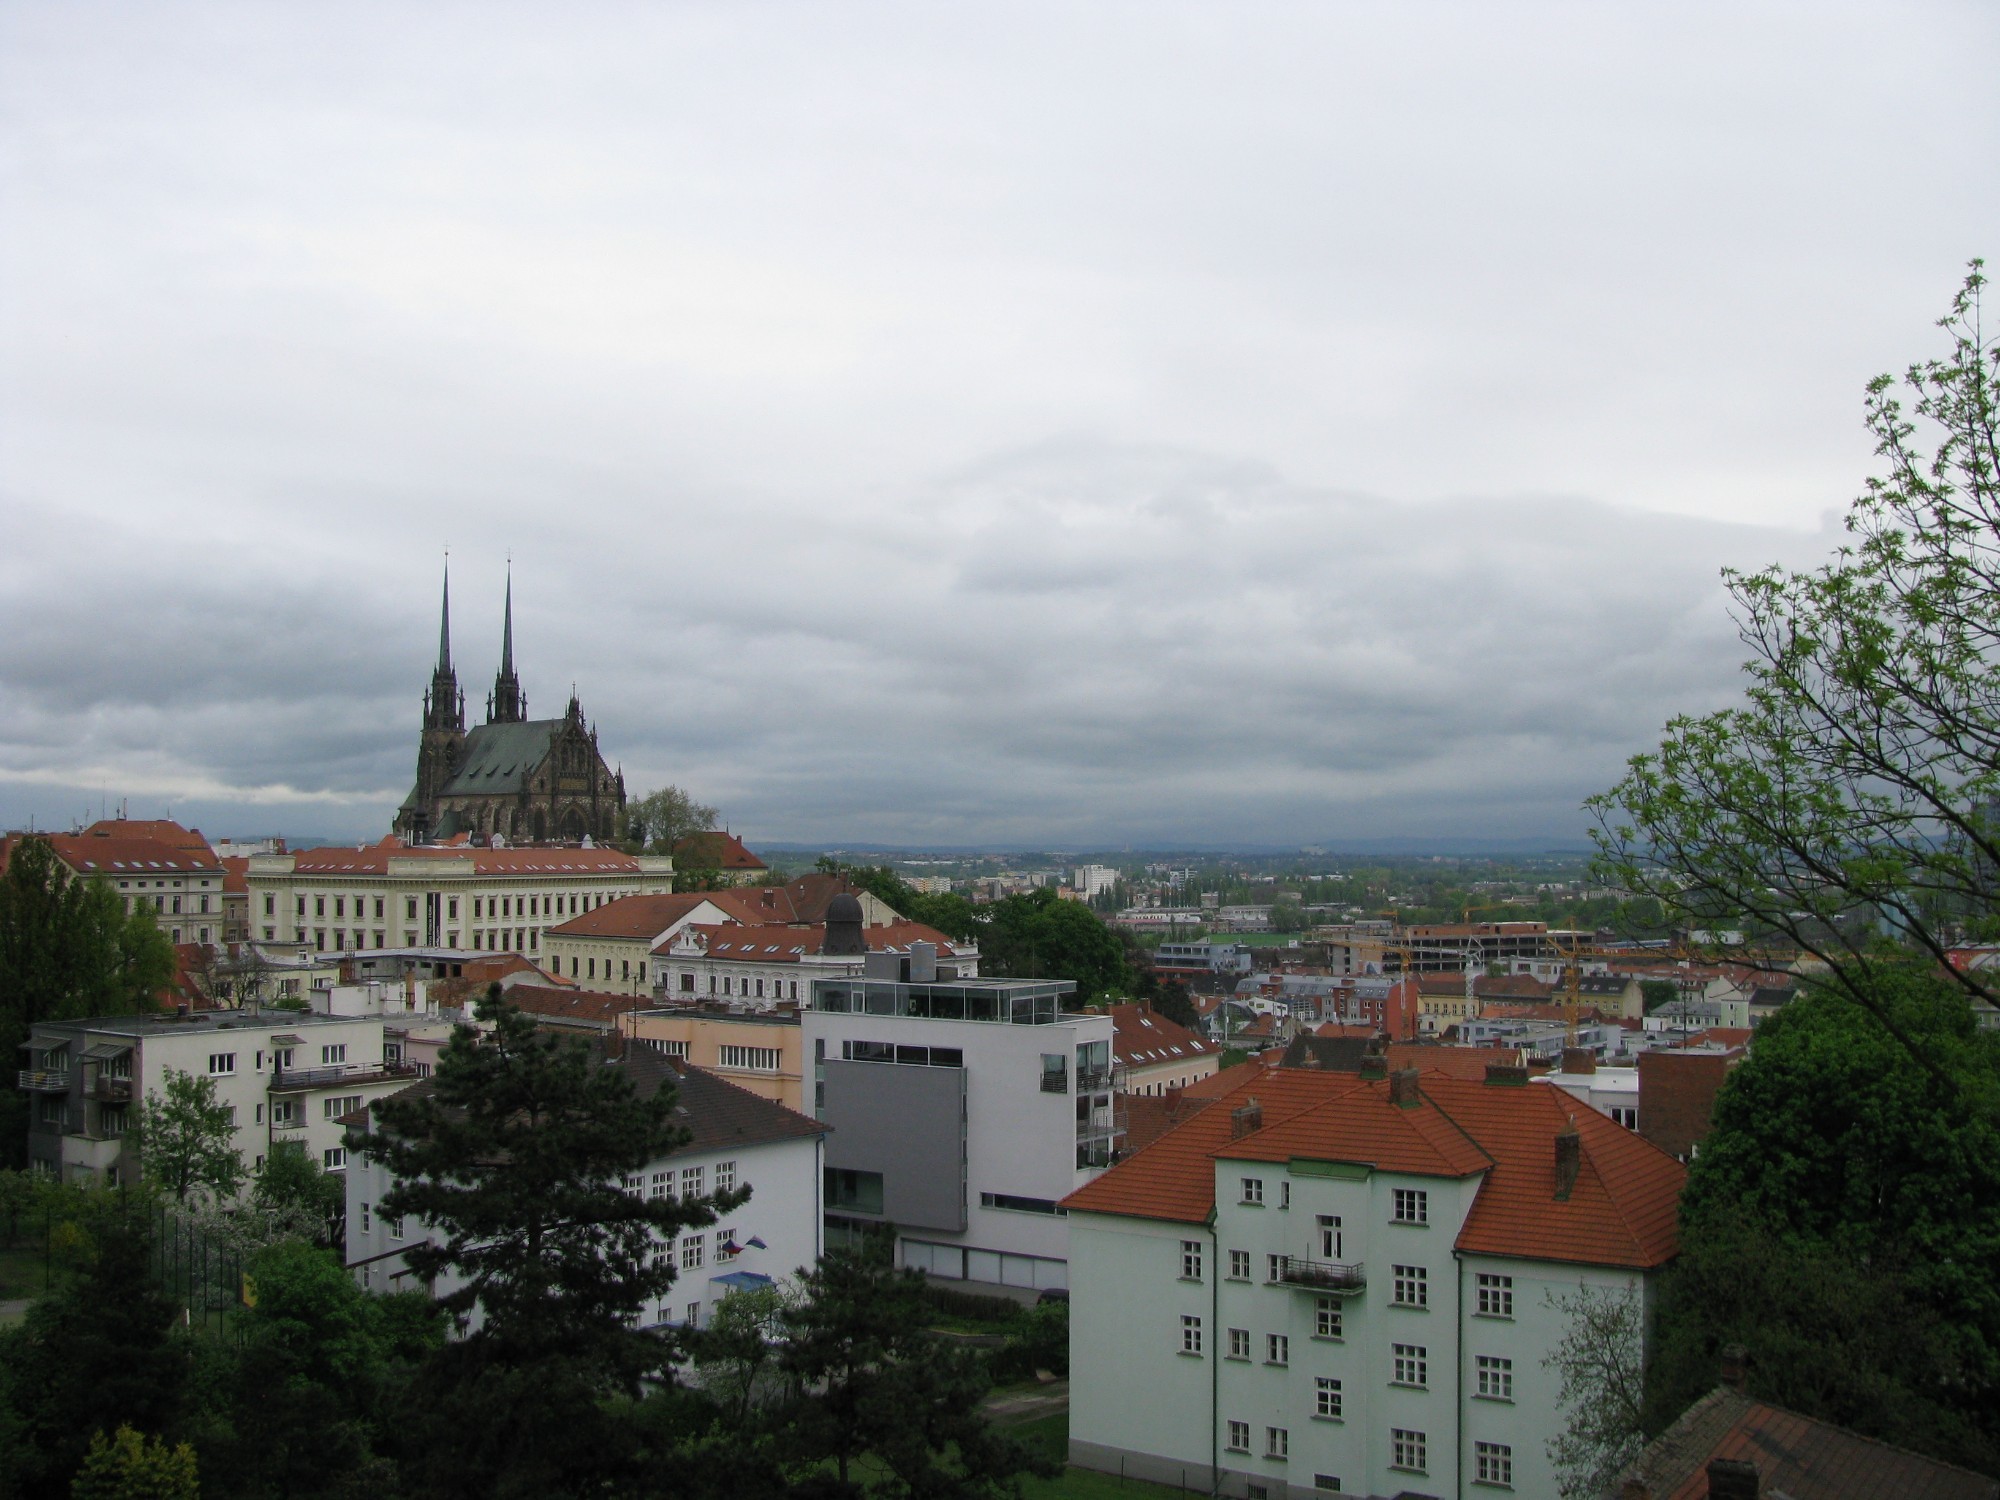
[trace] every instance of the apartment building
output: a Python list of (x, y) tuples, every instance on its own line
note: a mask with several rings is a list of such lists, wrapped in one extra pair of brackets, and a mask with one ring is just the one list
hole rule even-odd
[(654, 1049), (671, 1059), (701, 1067), (753, 1093), (797, 1111), (805, 1111), (802, 1030), (797, 1008), (778, 1011), (741, 1004), (703, 1004), (627, 1012), (619, 1022), (631, 1044)]
[(1108, 1014), (1064, 1011), (1061, 1001), (1075, 990), (1071, 981), (941, 980), (917, 959), (872, 954), (864, 978), (816, 981), (801, 1022), (812, 1073), (814, 1114), (828, 1125), (826, 1207), (830, 1238), (885, 1223), (896, 1225), (899, 1263), (942, 1279), (1032, 1288), (1068, 1286), (1068, 1225), (1059, 1201), (1114, 1161), (1123, 1128), (1112, 1087), (1113, 1020)]
[(628, 896), (587, 911), (548, 929), (545, 960), (551, 973), (617, 993), (644, 996), (653, 993), (652, 968), (654, 950), (665, 945), (686, 926), (693, 923), (718, 924), (728, 919), (713, 897), (719, 893), (662, 893)]
[(347, 1166), (341, 1117), (410, 1082), (409, 1064), (384, 1058), (384, 1021), (378, 1016), (341, 1016), (282, 1011), (210, 1011), (186, 1015), (103, 1017), (36, 1024), (32, 1029), (18, 1085), (33, 1097), (29, 1136), (29, 1161), (67, 1181), (131, 1181), (135, 1167), (124, 1147), (136, 1105), (161, 1095), (172, 1071), (211, 1079), (217, 1100), (233, 1111), (237, 1148), (247, 1168), (260, 1167), (276, 1142), (297, 1141), (329, 1172)]
[(803, 1003), (816, 979), (860, 975), (869, 952), (905, 956), (928, 944), (941, 979), (978, 978), (979, 949), (970, 942), (956, 942), (924, 924), (903, 920), (867, 926), (857, 900), (852, 907), (837, 904), (831, 911), (851, 911), (850, 942), (838, 942), (842, 922), (766, 924), (753, 926), (688, 923), (663, 944), (652, 961), (656, 989), (664, 999), (764, 1004)]
[(466, 845), (410, 846), (393, 837), (359, 848), (334, 847), (250, 856), (244, 875), (250, 929), (262, 942), (291, 941), (319, 951), (342, 952), (417, 947), (540, 954), (545, 933), (552, 927), (625, 897), (671, 891), (673, 866), (670, 856), (631, 856), (615, 849), (555, 847), (479, 848)]
[(1114, 1085), (1121, 1094), (1159, 1096), (1209, 1077), (1218, 1071), (1222, 1047), (1138, 1004), (1114, 1004), (1108, 1008), (1114, 1023)]
[[(712, 1227), (689, 1229), (660, 1248), (674, 1257), (679, 1277), (667, 1295), (644, 1312), (645, 1324), (706, 1326), (716, 1303), (733, 1290), (767, 1286), (817, 1262), (822, 1248), (822, 1144), (825, 1126), (695, 1067), (639, 1047), (610, 1065), (623, 1071), (642, 1098), (669, 1087), (676, 1091), (675, 1123), (690, 1133), (687, 1142), (624, 1176), (623, 1186), (631, 1195), (651, 1197), (697, 1196), (749, 1187), (751, 1199)], [(363, 1286), (382, 1292), (416, 1286), (407, 1268), (406, 1252), (427, 1230), (419, 1222), (384, 1216), (379, 1205), (393, 1182), (386, 1168), (356, 1151), (347, 1178), (346, 1264)], [(363, 1137), (377, 1127), (371, 1110), (350, 1121), (356, 1136)], [(431, 1290), (442, 1296), (459, 1284), (448, 1277)], [(409, 1087), (429, 1090), (434, 1082), (426, 1080)]]
[(1567, 1332), (1567, 1316), (1553, 1300), (1589, 1287), (1648, 1300), (1677, 1247), (1676, 1214), (1685, 1169), (1637, 1135), (1512, 1067), (1492, 1068), (1483, 1082), (1381, 1067), (1357, 1075), (1283, 1068), (1250, 1078), (1068, 1198), (1072, 1291), (1072, 1463), (1234, 1496), (1556, 1494), (1545, 1441), (1562, 1426), (1556, 1387), (1542, 1363)]
[(5, 868), (22, 839), (44, 838), (60, 862), (76, 879), (100, 879), (117, 893), (127, 914), (142, 906), (151, 908), (162, 932), (175, 944), (213, 944), (223, 940), (225, 868), (200, 835), (165, 821), (134, 822), (114, 818), (76, 834), (8, 834), (0, 844), (0, 870)]

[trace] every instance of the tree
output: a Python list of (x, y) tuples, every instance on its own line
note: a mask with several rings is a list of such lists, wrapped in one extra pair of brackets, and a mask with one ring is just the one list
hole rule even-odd
[[(1741, 637), (1750, 652), (1744, 703), (1703, 716), (1674, 718), (1658, 750), (1632, 758), (1623, 781), (1591, 800), (1601, 877), (1657, 900), (1673, 920), (1706, 928), (1727, 920), (1785, 938), (1826, 965), (1830, 988), (1871, 1013), (1943, 1085), (1945, 1075), (1877, 998), (1880, 971), (1911, 950), (1942, 964), (1958, 931), (1993, 932), (2000, 884), (2000, 370), (2000, 349), (1982, 333), (1980, 263), (1975, 261), (1942, 326), (1951, 345), (1947, 356), (1910, 366), (1900, 384), (1885, 374), (1868, 385), (1867, 423), (1886, 468), (1850, 506), (1846, 542), (1831, 561), (1812, 571), (1725, 572)], [(1950, 982), (1992, 1001), (1993, 976), (1954, 968)]]
[(625, 842), (637, 852), (671, 854), (676, 843), (690, 834), (715, 829), (720, 816), (718, 809), (695, 801), (691, 794), (677, 786), (669, 785), (628, 803), (625, 809)]
[(199, 1500), (196, 1454), (185, 1442), (170, 1449), (161, 1438), (148, 1439), (128, 1425), (121, 1425), (109, 1440), (101, 1431), (93, 1436), (86, 1459), (71, 1488), (73, 1500)]
[(362, 1155), (385, 1164), (395, 1180), (377, 1211), (428, 1225), (431, 1237), (404, 1252), (412, 1273), (439, 1288), (438, 1304), (468, 1331), (431, 1361), (424, 1377), (439, 1393), (407, 1435), (413, 1460), (434, 1494), (524, 1496), (581, 1494), (624, 1460), (630, 1436), (612, 1427), (607, 1398), (636, 1396), (642, 1377), (662, 1375), (674, 1351), (637, 1327), (644, 1308), (663, 1297), (675, 1279), (674, 1262), (659, 1247), (748, 1200), (748, 1189), (701, 1198), (646, 1197), (623, 1190), (623, 1177), (688, 1140), (672, 1120), (674, 1090), (638, 1093), (623, 1068), (608, 1066), (577, 1039), (543, 1033), (495, 985), (477, 1007), (488, 1032), (457, 1027), (429, 1083), (374, 1105), (377, 1128), (355, 1144)]
[(1202, 1023), (1189, 991), (1181, 980), (1174, 978), (1159, 984), (1154, 1010), (1163, 1017), (1192, 1031), (1200, 1031)]
[(255, 1177), (251, 1203), (274, 1222), (325, 1247), (337, 1247), (345, 1217), (345, 1187), (342, 1178), (326, 1172), (310, 1154), (302, 1141), (276, 1141)]
[(234, 1197), (246, 1175), (240, 1152), (235, 1147), (234, 1109), (216, 1101), (214, 1080), (168, 1068), (164, 1076), (164, 1094), (152, 1095), (134, 1111), (128, 1141), (147, 1180), (173, 1195), (177, 1204), (185, 1204), (192, 1192), (203, 1190), (219, 1203)]
[(1045, 888), (1005, 898), (991, 906), (981, 942), (981, 971), (997, 977), (1070, 979), (1077, 984), (1077, 1002), (1083, 1004), (1129, 994), (1135, 978), (1118, 938), (1084, 903), (1060, 899), (1053, 890)]
[[(141, 1013), (154, 1007), (154, 995), (173, 977), (174, 953), (146, 904), (138, 903), (128, 917), (121, 900), (102, 879), (75, 880), (47, 838), (31, 836), (15, 841), (0, 879), (0, 1049), (13, 1056), (38, 1022), (90, 1015)], [(0, 1096), (0, 1130), (7, 1156), (19, 1161), (26, 1150), (27, 1095), (11, 1088)]]
[(964, 897), (950, 892), (921, 892), (910, 886), (888, 866), (856, 866), (845, 863), (832, 856), (821, 856), (814, 865), (817, 872), (841, 876), (858, 889), (873, 895), (906, 920), (922, 923), (955, 940), (977, 940), (985, 929), (985, 919), (977, 908)]
[(1547, 1294), (1547, 1304), (1565, 1318), (1565, 1336), (1543, 1361), (1559, 1378), (1558, 1404), (1565, 1426), (1548, 1440), (1547, 1449), (1564, 1500), (1596, 1500), (1643, 1446), (1643, 1305), (1636, 1288), (1595, 1287), (1580, 1283), (1575, 1294)]
[(1918, 969), (1880, 975), (1878, 1004), (1955, 1083), (1948, 1093), (1879, 1025), (1837, 993), (1812, 986), (1760, 1026), (1755, 1047), (1728, 1078), (1683, 1196), (1682, 1253), (1662, 1297), (1650, 1420), (1659, 1426), (1713, 1385), (1719, 1350), (1733, 1343), (1750, 1349), (1755, 1393), (1806, 1413), (1992, 1472), (2000, 1468), (2000, 1199), (1999, 1035), (1976, 1028), (1963, 992)]
[(1659, 979), (1647, 979), (1640, 982), (1644, 1012), (1650, 1014), (1663, 1005), (1672, 1003), (1680, 998), (1678, 988), (1672, 981)]
[(777, 1351), (772, 1341), (793, 1301), (786, 1288), (774, 1285), (732, 1291), (715, 1304), (708, 1327), (700, 1331), (692, 1346), (693, 1363), (702, 1376), (703, 1386), (727, 1420), (739, 1430), (747, 1426), (759, 1394), (767, 1394), (777, 1370)]
[[(1060, 1464), (993, 1430), (978, 1408), (990, 1382), (976, 1354), (941, 1342), (928, 1333), (922, 1273), (893, 1267), (890, 1235), (878, 1233), (861, 1249), (831, 1249), (813, 1271), (801, 1273), (803, 1298), (782, 1317), (787, 1338), (780, 1362), (800, 1393), (782, 1414), (779, 1431), (794, 1473), (794, 1493), (839, 1496), (1001, 1497), (1015, 1495), (1018, 1475), (1059, 1473)], [(857, 1466), (864, 1455), (886, 1472), (870, 1486), (857, 1482)]]

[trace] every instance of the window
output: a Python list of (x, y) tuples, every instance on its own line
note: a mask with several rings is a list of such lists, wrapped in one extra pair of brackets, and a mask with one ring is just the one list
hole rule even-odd
[(345, 903), (343, 897), (337, 896), (334, 899), (334, 907), (333, 914), (336, 919), (344, 918), (345, 914)]
[(1281, 1460), (1288, 1458), (1289, 1444), (1289, 1429), (1277, 1427), (1267, 1427), (1265, 1457), (1268, 1459)]
[(1202, 1354), (1202, 1319), (1194, 1315), (1182, 1315), (1180, 1320), (1181, 1330), (1181, 1352), (1185, 1354), (1198, 1355)]
[(328, 1147), (323, 1153), (323, 1168), (327, 1171), (345, 1170), (347, 1152), (344, 1147)]
[(1288, 1179), (1280, 1183), (1280, 1208), (1289, 1209), (1291, 1205), (1291, 1190), (1292, 1186)]
[(271, 1105), (271, 1123), (276, 1127), (289, 1127), (301, 1122), (297, 1100), (276, 1100)]
[(405, 921), (415, 921), (417, 917), (417, 904), (415, 896), (407, 896), (405, 903), (406, 908), (405, 915)]
[(1391, 1428), (1391, 1468), (1420, 1473), (1427, 1471), (1427, 1436), (1424, 1432), (1395, 1428)]
[(265, 917), (270, 918), (275, 916), (275, 896), (267, 893), (264, 897), (263, 912)]
[(876, 1215), (883, 1214), (883, 1179), (880, 1173), (826, 1167), (824, 1174), (824, 1197), (826, 1207)]
[(671, 1195), (672, 1172), (663, 1170), (651, 1173), (649, 1196), (654, 1199), (664, 1199)]
[(1337, 1261), (1342, 1257), (1343, 1238), (1341, 1217), (1332, 1215), (1318, 1215), (1316, 1219), (1319, 1255), (1322, 1260)]
[(1289, 1335), (1275, 1334), (1267, 1334), (1266, 1359), (1267, 1364), (1280, 1365), (1288, 1364), (1289, 1354)]
[(735, 1232), (732, 1227), (715, 1231), (715, 1259), (718, 1264), (726, 1263), (734, 1260), (739, 1252), (735, 1244)]
[(363, 1102), (363, 1095), (329, 1097), (324, 1100), (324, 1120), (335, 1120), (361, 1109)]
[(1511, 1445), (1480, 1441), (1475, 1444), (1475, 1482), (1512, 1488)]
[(1282, 1279), (1285, 1257), (1279, 1254), (1267, 1254), (1267, 1282), (1276, 1283)]
[(626, 1193), (636, 1198), (643, 1197), (645, 1192), (645, 1181), (644, 1174), (626, 1174), (623, 1179), (623, 1186)]
[(1228, 1422), (1227, 1449), (1236, 1452), (1247, 1452), (1249, 1448), (1250, 1428), (1247, 1422), (1232, 1420)]
[(1320, 1418), (1338, 1420), (1343, 1417), (1343, 1398), (1341, 1379), (1321, 1376), (1315, 1379), (1315, 1415)]
[(1241, 1179), (1241, 1203), (1251, 1205), (1261, 1205), (1263, 1201), (1263, 1179), (1246, 1177)]
[(1181, 1243), (1181, 1278), (1185, 1280), (1200, 1281), (1202, 1277), (1202, 1246), (1200, 1241), (1184, 1239)]
[(1427, 1347), (1397, 1343), (1392, 1345), (1393, 1361), (1393, 1384), (1423, 1388), (1427, 1386)]
[(680, 1196), (684, 1199), (696, 1198), (703, 1194), (704, 1169), (699, 1166), (681, 1168), (680, 1176)]
[(1251, 1272), (1251, 1253), (1243, 1250), (1230, 1250), (1229, 1255), (1229, 1279), (1243, 1281), (1249, 1280)]
[(1513, 1397), (1512, 1358), (1478, 1356), (1476, 1360), (1477, 1378), (1477, 1396), (1493, 1400), (1511, 1401)]
[(1428, 1281), (1426, 1268), (1396, 1264), (1393, 1268), (1393, 1288), (1392, 1305), (1411, 1307), (1428, 1307)]
[(392, 1240), (401, 1241), (404, 1237), (404, 1218), (400, 1216), (395, 1218), (384, 1221), (388, 1235)]
[(1511, 1276), (1486, 1273), (1478, 1273), (1477, 1278), (1477, 1315), (1487, 1317), (1512, 1318), (1514, 1314), (1513, 1305), (1513, 1280)]
[(1232, 1328), (1228, 1330), (1228, 1358), (1247, 1361), (1250, 1357), (1250, 1335), (1248, 1329)]
[(208, 1073), (212, 1076), (233, 1075), (236, 1071), (236, 1053), (215, 1053), (208, 1056)]
[(322, 918), (326, 915), (326, 903), (324, 895), (314, 897), (315, 909), (314, 916)]
[(370, 1205), (364, 1202), (359, 1205), (360, 1231), (364, 1234), (371, 1233)]
[[(448, 899), (448, 920), (456, 921), (459, 916), (459, 898), (453, 897)], [(380, 919), (382, 915), (380, 908), (381, 904), (378, 898), (377, 903), (376, 918)]]
[(735, 1191), (737, 1164), (733, 1159), (716, 1164), (715, 1173), (715, 1188), (718, 1193), (728, 1193)]
[(321, 1061), (322, 1065), (344, 1064), (347, 1059), (347, 1044), (331, 1044), (321, 1046)]
[(1338, 1494), (1342, 1489), (1342, 1484), (1339, 1476), (1320, 1473), (1314, 1475), (1314, 1487), (1320, 1490)]
[(719, 1065), (724, 1068), (775, 1073), (780, 1070), (781, 1050), (777, 1048), (768, 1048), (734, 1045), (724, 1045), (719, 1048)]
[(1322, 1296), (1315, 1299), (1315, 1318), (1314, 1337), (1338, 1339), (1343, 1337), (1342, 1305), (1338, 1298)]
[(1393, 1191), (1392, 1222), (1403, 1224), (1428, 1224), (1428, 1195), (1426, 1190), (1397, 1188)]
[(699, 1268), (703, 1265), (705, 1236), (699, 1233), (683, 1237), (680, 1249), (681, 1270), (691, 1270)]

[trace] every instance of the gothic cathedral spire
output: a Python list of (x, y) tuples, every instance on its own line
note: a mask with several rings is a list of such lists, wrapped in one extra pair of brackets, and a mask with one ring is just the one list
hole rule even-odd
[(448, 558), (445, 567), (438, 661), (434, 670), (432, 685), (425, 699), (425, 730), (463, 732), (463, 701), (450, 658), (449, 623), (449, 577)]
[(488, 704), (487, 723), (506, 723), (523, 722), (526, 717), (526, 705), (515, 670), (513, 657), (511, 605), (511, 563), (507, 578), (503, 633), (503, 651), (502, 660)]

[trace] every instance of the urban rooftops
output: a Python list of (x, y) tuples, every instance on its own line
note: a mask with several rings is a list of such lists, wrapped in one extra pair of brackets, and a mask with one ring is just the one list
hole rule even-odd
[(817, 980), (812, 987), (811, 1008), (824, 1012), (898, 1016), (942, 1020), (1041, 1025), (1067, 1019), (1062, 1008), (1063, 997), (1075, 994), (1075, 982), (985, 979), (947, 983), (925, 983), (859, 978)]

